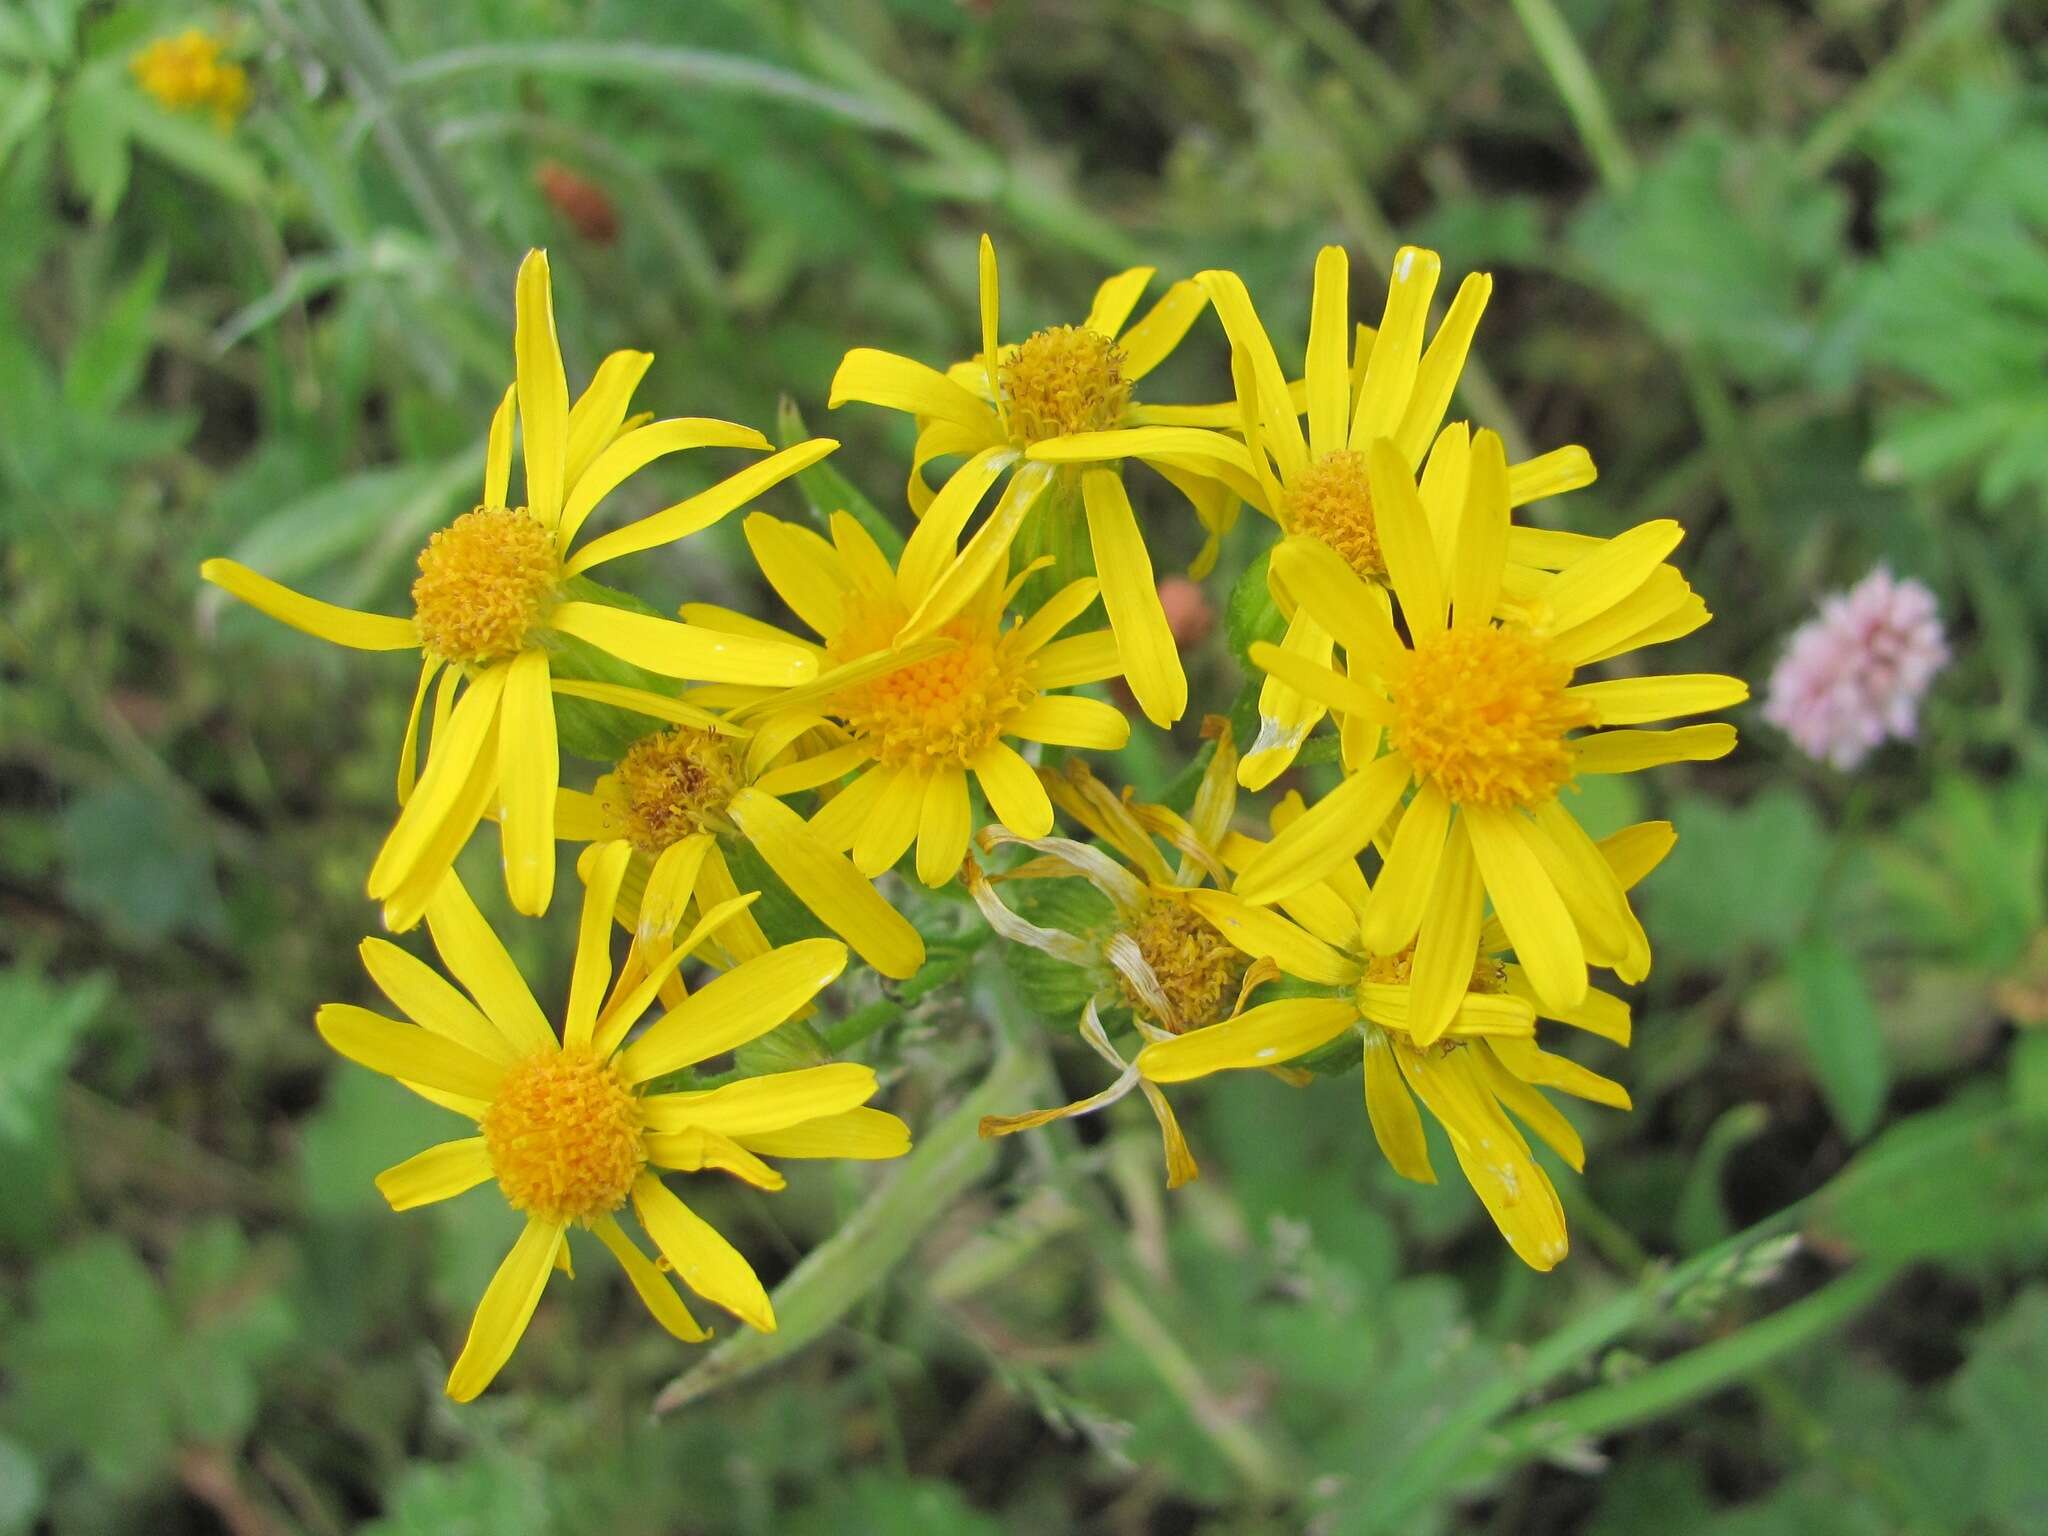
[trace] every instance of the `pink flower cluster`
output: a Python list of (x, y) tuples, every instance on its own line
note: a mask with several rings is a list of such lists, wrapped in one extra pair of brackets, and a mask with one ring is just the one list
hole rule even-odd
[(1819, 615), (1799, 628), (1771, 677), (1764, 717), (1787, 733), (1805, 754), (1844, 770), (1854, 769), (1880, 744), (1889, 738), (1910, 739), (1915, 735), (1919, 701), (1950, 656), (1933, 593), (1916, 579), (1897, 579), (1881, 565), (1850, 589), (1824, 598)]

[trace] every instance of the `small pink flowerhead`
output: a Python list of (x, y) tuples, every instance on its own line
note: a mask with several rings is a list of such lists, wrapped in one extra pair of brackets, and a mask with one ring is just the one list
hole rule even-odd
[(1842, 770), (1855, 769), (1883, 740), (1915, 736), (1919, 701), (1950, 657), (1933, 592), (1917, 580), (1896, 578), (1881, 565), (1851, 589), (1824, 598), (1819, 615), (1796, 630), (1770, 681), (1764, 717), (1787, 733), (1806, 755)]

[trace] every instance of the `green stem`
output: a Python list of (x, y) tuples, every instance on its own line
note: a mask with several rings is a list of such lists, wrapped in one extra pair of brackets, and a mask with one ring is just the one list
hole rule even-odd
[(1637, 176), (1634, 158), (1622, 137), (1595, 74), (1579, 44), (1552, 0), (1512, 0), (1514, 9), (1595, 164), (1601, 180), (1611, 191), (1625, 192)]
[(1753, 1373), (1780, 1356), (1808, 1344), (1847, 1322), (1878, 1296), (1898, 1272), (1898, 1265), (1873, 1261), (1860, 1264), (1803, 1299), (1735, 1333), (1679, 1355), (1634, 1377), (1537, 1408), (1497, 1428), (1484, 1448), (1466, 1458), (1458, 1479), (1483, 1476), (1583, 1438), (1603, 1434), (1654, 1418)]

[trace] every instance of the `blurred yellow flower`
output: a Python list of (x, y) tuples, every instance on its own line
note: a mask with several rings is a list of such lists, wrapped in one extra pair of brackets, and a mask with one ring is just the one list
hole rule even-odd
[[(1227, 423), (1229, 407), (1149, 407), (1133, 399), (1133, 387), (1169, 356), (1208, 303), (1203, 288), (1191, 281), (1175, 282), (1139, 321), (1127, 322), (1157, 269), (1134, 267), (1103, 281), (1083, 322), (1040, 329), (1020, 343), (999, 344), (999, 289), (994, 245), (982, 236), (979, 283), (982, 351), (944, 373), (895, 354), (861, 347), (846, 354), (832, 384), (830, 405), (857, 400), (913, 413), (919, 428), (908, 490), (913, 511), (966, 520), (1005, 471), (1035, 461), (1075, 468), (1105, 611), (1122, 653), (1127, 681), (1146, 716), (1163, 728), (1179, 718), (1188, 702), (1185, 677), (1158, 597), (1153, 566), (1117, 466), (1128, 455), (1148, 462), (1187, 496), (1210, 535), (1196, 572), (1206, 575), (1241, 495), (1250, 490), (1244, 453), (1193, 434), (1191, 450), (1169, 435), (1153, 450), (1143, 435), (1121, 430), (1168, 422)], [(985, 526), (1006, 546), (1053, 480), (1019, 472), (1030, 494), (1006, 498)], [(923, 474), (933, 459), (967, 455), (935, 497)], [(1235, 486), (1217, 477), (1235, 471)]]
[[(1222, 1070), (1266, 1067), (1308, 1055), (1353, 1030), (1363, 1042), (1365, 1103), (1376, 1139), (1395, 1171), (1418, 1182), (1435, 1183), (1415, 1097), (1442, 1125), (1465, 1176), (1518, 1256), (1538, 1271), (1551, 1269), (1567, 1252), (1566, 1226), (1557, 1194), (1509, 1112), (1577, 1171), (1583, 1170), (1584, 1144), (1575, 1128), (1537, 1089), (1547, 1087), (1620, 1109), (1631, 1107), (1622, 1086), (1534, 1043), (1537, 1017), (1567, 1023), (1626, 1046), (1632, 1033), (1629, 1009), (1620, 999), (1594, 989), (1568, 1009), (1543, 1005), (1524, 968), (1499, 958), (1510, 938), (1497, 920), (1489, 921), (1462, 952), (1433, 947), (1431, 931), (1395, 956), (1369, 955), (1347, 913), (1318, 924), (1312, 911), (1302, 924), (1221, 891), (1196, 894), (1197, 908), (1248, 955), (1328, 993), (1263, 1003), (1209, 1029), (1149, 1044), (1135, 1064), (1148, 1081), (1178, 1083)], [(1596, 860), (1618, 888), (1630, 888), (1659, 863), (1676, 840), (1669, 823), (1637, 824), (1593, 846)], [(1420, 1039), (1420, 972), (1427, 965), (1450, 971), (1453, 1008), (1448, 1023)], [(1356, 881), (1357, 866), (1347, 861), (1345, 880)]]
[(1386, 847), (1384, 868), (1361, 915), (1364, 943), (1373, 956), (1395, 956), (1417, 942), (1413, 1035), (1418, 1045), (1431, 1045), (1455, 1019), (1489, 897), (1536, 994), (1553, 1013), (1577, 1008), (1586, 996), (1588, 963), (1610, 967), (1631, 983), (1648, 972), (1649, 947), (1622, 889), (1558, 794), (1576, 776), (1722, 757), (1735, 746), (1734, 726), (1718, 722), (1663, 731), (1600, 730), (1730, 707), (1748, 696), (1739, 678), (1704, 674), (1573, 683), (1577, 668), (1687, 633), (1708, 621), (1705, 606), (1664, 560), (1683, 535), (1674, 521), (1644, 523), (1515, 595), (1503, 598), (1510, 547), (1508, 470), (1499, 437), (1484, 430), (1473, 439), (1460, 521), (1437, 538), (1401, 454), (1383, 438), (1368, 446), (1367, 465), (1381, 543), (1407, 639), (1353, 568), (1322, 541), (1293, 535), (1272, 552), (1273, 569), (1302, 607), (1349, 654), (1348, 674), (1283, 647), (1255, 644), (1251, 658), (1271, 676), (1342, 715), (1367, 738), (1343, 783), (1279, 836), (1242, 872), (1236, 890), (1247, 901), (1265, 904), (1318, 881), (1379, 837), (1411, 783), (1416, 794)]
[(632, 850), (622, 842), (608, 845), (591, 870), (563, 1027), (558, 1035), (454, 873), (446, 875), (425, 909), (429, 931), (444, 964), (468, 995), (405, 950), (375, 938), (360, 949), (371, 978), (411, 1023), (342, 1003), (320, 1008), (316, 1026), (331, 1048), (475, 1122), (477, 1134), (430, 1148), (378, 1175), (378, 1187), (396, 1211), (451, 1198), (490, 1179), (527, 1223), (483, 1297), (446, 1389), (455, 1400), (471, 1400), (496, 1377), (521, 1338), (553, 1268), (568, 1269), (568, 1233), (581, 1226), (611, 1251), (658, 1322), (684, 1342), (706, 1338), (669, 1278), (624, 1231), (615, 1215), (628, 1201), (671, 1273), (692, 1291), (764, 1332), (777, 1326), (770, 1301), (747, 1259), (668, 1188), (661, 1172), (719, 1170), (767, 1191), (786, 1182), (762, 1157), (888, 1158), (909, 1150), (908, 1128), (895, 1116), (864, 1107), (878, 1087), (870, 1067), (841, 1062), (755, 1077), (697, 1092), (649, 1092), (649, 1082), (729, 1052), (780, 1025), (841, 973), (847, 951), (835, 940), (805, 940), (754, 958), (686, 997), (627, 1043), (627, 1037), (675, 969), (751, 897), (712, 907), (657, 968), (611, 983), (610, 920)]
[(129, 67), (141, 89), (172, 111), (211, 110), (221, 127), (231, 127), (246, 108), (249, 94), (248, 76), (241, 65), (222, 59), (222, 42), (196, 26), (174, 36), (157, 38), (133, 56)]
[[(955, 542), (966, 506), (939, 499), (913, 533), (895, 569), (855, 518), (840, 512), (831, 517), (832, 539), (758, 513), (745, 523), (749, 543), (769, 583), (820, 639), (823, 673), (818, 682), (734, 711), (764, 732), (830, 723), (845, 743), (820, 758), (813, 783), (865, 769), (814, 816), (810, 827), (834, 850), (851, 850), (855, 867), (872, 878), (891, 868), (915, 842), (919, 878), (935, 887), (960, 874), (972, 827), (967, 775), (973, 773), (998, 821), (1029, 836), (1045, 835), (1052, 827), (1052, 805), (1036, 774), (1009, 740), (1114, 751), (1129, 739), (1129, 721), (1121, 711), (1096, 699), (1054, 691), (1118, 675), (1120, 664), (1115, 638), (1107, 629), (1060, 637), (1095, 602), (1094, 579), (1071, 582), (1031, 615), (1005, 627), (1005, 611), (1025, 576), (1007, 579), (1007, 549), (978, 537), (956, 552)], [(715, 622), (712, 611), (692, 608), (690, 617)], [(765, 635), (779, 632), (727, 614)]]
[[(420, 650), (424, 657), (397, 774), (402, 811), (370, 871), (368, 890), (394, 931), (413, 926), (477, 823), (501, 803), (507, 890), (519, 912), (537, 916), (548, 908), (555, 876), (554, 827), (559, 771), (553, 692), (559, 690), (678, 723), (716, 729), (715, 717), (658, 694), (555, 676), (564, 645), (578, 641), (660, 676), (776, 687), (806, 681), (817, 671), (811, 654), (784, 641), (714, 631), (617, 606), (585, 574), (608, 560), (685, 539), (826, 455), (837, 443), (819, 438), (785, 449), (685, 500), (572, 548), (586, 520), (610, 491), (656, 458), (697, 447), (767, 450), (768, 440), (752, 429), (703, 417), (629, 423), (626, 409), (652, 354), (624, 350), (609, 355), (572, 408), (555, 329), (547, 258), (534, 250), (521, 265), (517, 286), (516, 375), (490, 426), (482, 502), (432, 537), (419, 555), (411, 619), (363, 613), (308, 598), (227, 559), (205, 561), (200, 575), (273, 618), (337, 644), (365, 650)], [(524, 429), (525, 505), (508, 505), (515, 416)], [(438, 673), (430, 754), (415, 783), (418, 729), (426, 697)]]

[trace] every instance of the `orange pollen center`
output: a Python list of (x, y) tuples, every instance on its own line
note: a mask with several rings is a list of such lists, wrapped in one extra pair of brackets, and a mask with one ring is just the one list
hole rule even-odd
[(416, 623), (425, 652), (453, 662), (481, 662), (516, 655), (547, 616), (562, 576), (552, 531), (524, 509), (477, 507), (433, 535), (417, 559), (420, 573), (412, 588)]
[(1387, 571), (1379, 540), (1363, 453), (1337, 449), (1316, 459), (1285, 488), (1282, 522), (1289, 532), (1311, 536), (1331, 547), (1365, 580), (1383, 581)]
[(646, 1160), (638, 1100), (611, 1065), (583, 1048), (544, 1051), (511, 1067), (480, 1125), (497, 1183), (513, 1209), (550, 1222), (589, 1222), (621, 1207)]
[[(1130, 932), (1165, 996), (1178, 1013), (1178, 1023), (1187, 1028), (1202, 1028), (1224, 1019), (1248, 965), (1244, 955), (1194, 910), (1179, 900), (1159, 899), (1149, 901)], [(1120, 974), (1119, 981), (1126, 1001), (1136, 1010), (1147, 1011), (1147, 1005)]]
[(997, 371), (997, 387), (1006, 406), (1011, 437), (1020, 446), (1070, 434), (1106, 430), (1118, 426), (1131, 400), (1131, 382), (1123, 376), (1124, 355), (1111, 339), (1085, 326), (1061, 325), (1033, 333)]
[(1406, 658), (1390, 685), (1394, 715), (1390, 739), (1419, 775), (1431, 779), (1453, 803), (1502, 807), (1539, 805), (1554, 796), (1573, 774), (1567, 733), (1593, 722), (1593, 709), (1567, 694), (1571, 666), (1552, 657), (1538, 640), (1519, 629), (1449, 629), (1424, 639)]
[[(1001, 632), (993, 622), (962, 616), (940, 629), (940, 634), (956, 641), (955, 648), (838, 692), (832, 707), (854, 734), (870, 746), (884, 766), (968, 765), (1002, 736), (1007, 725), (1036, 695), (1027, 677), (1028, 657), (1016, 640), (1016, 631)], [(835, 664), (864, 653), (857, 650), (843, 656), (833, 647)]]
[(741, 767), (727, 738), (687, 726), (678, 726), (644, 738), (633, 745), (598, 789), (605, 807), (623, 824), (627, 838), (640, 850), (655, 854), (695, 833), (716, 829), (741, 782)]

